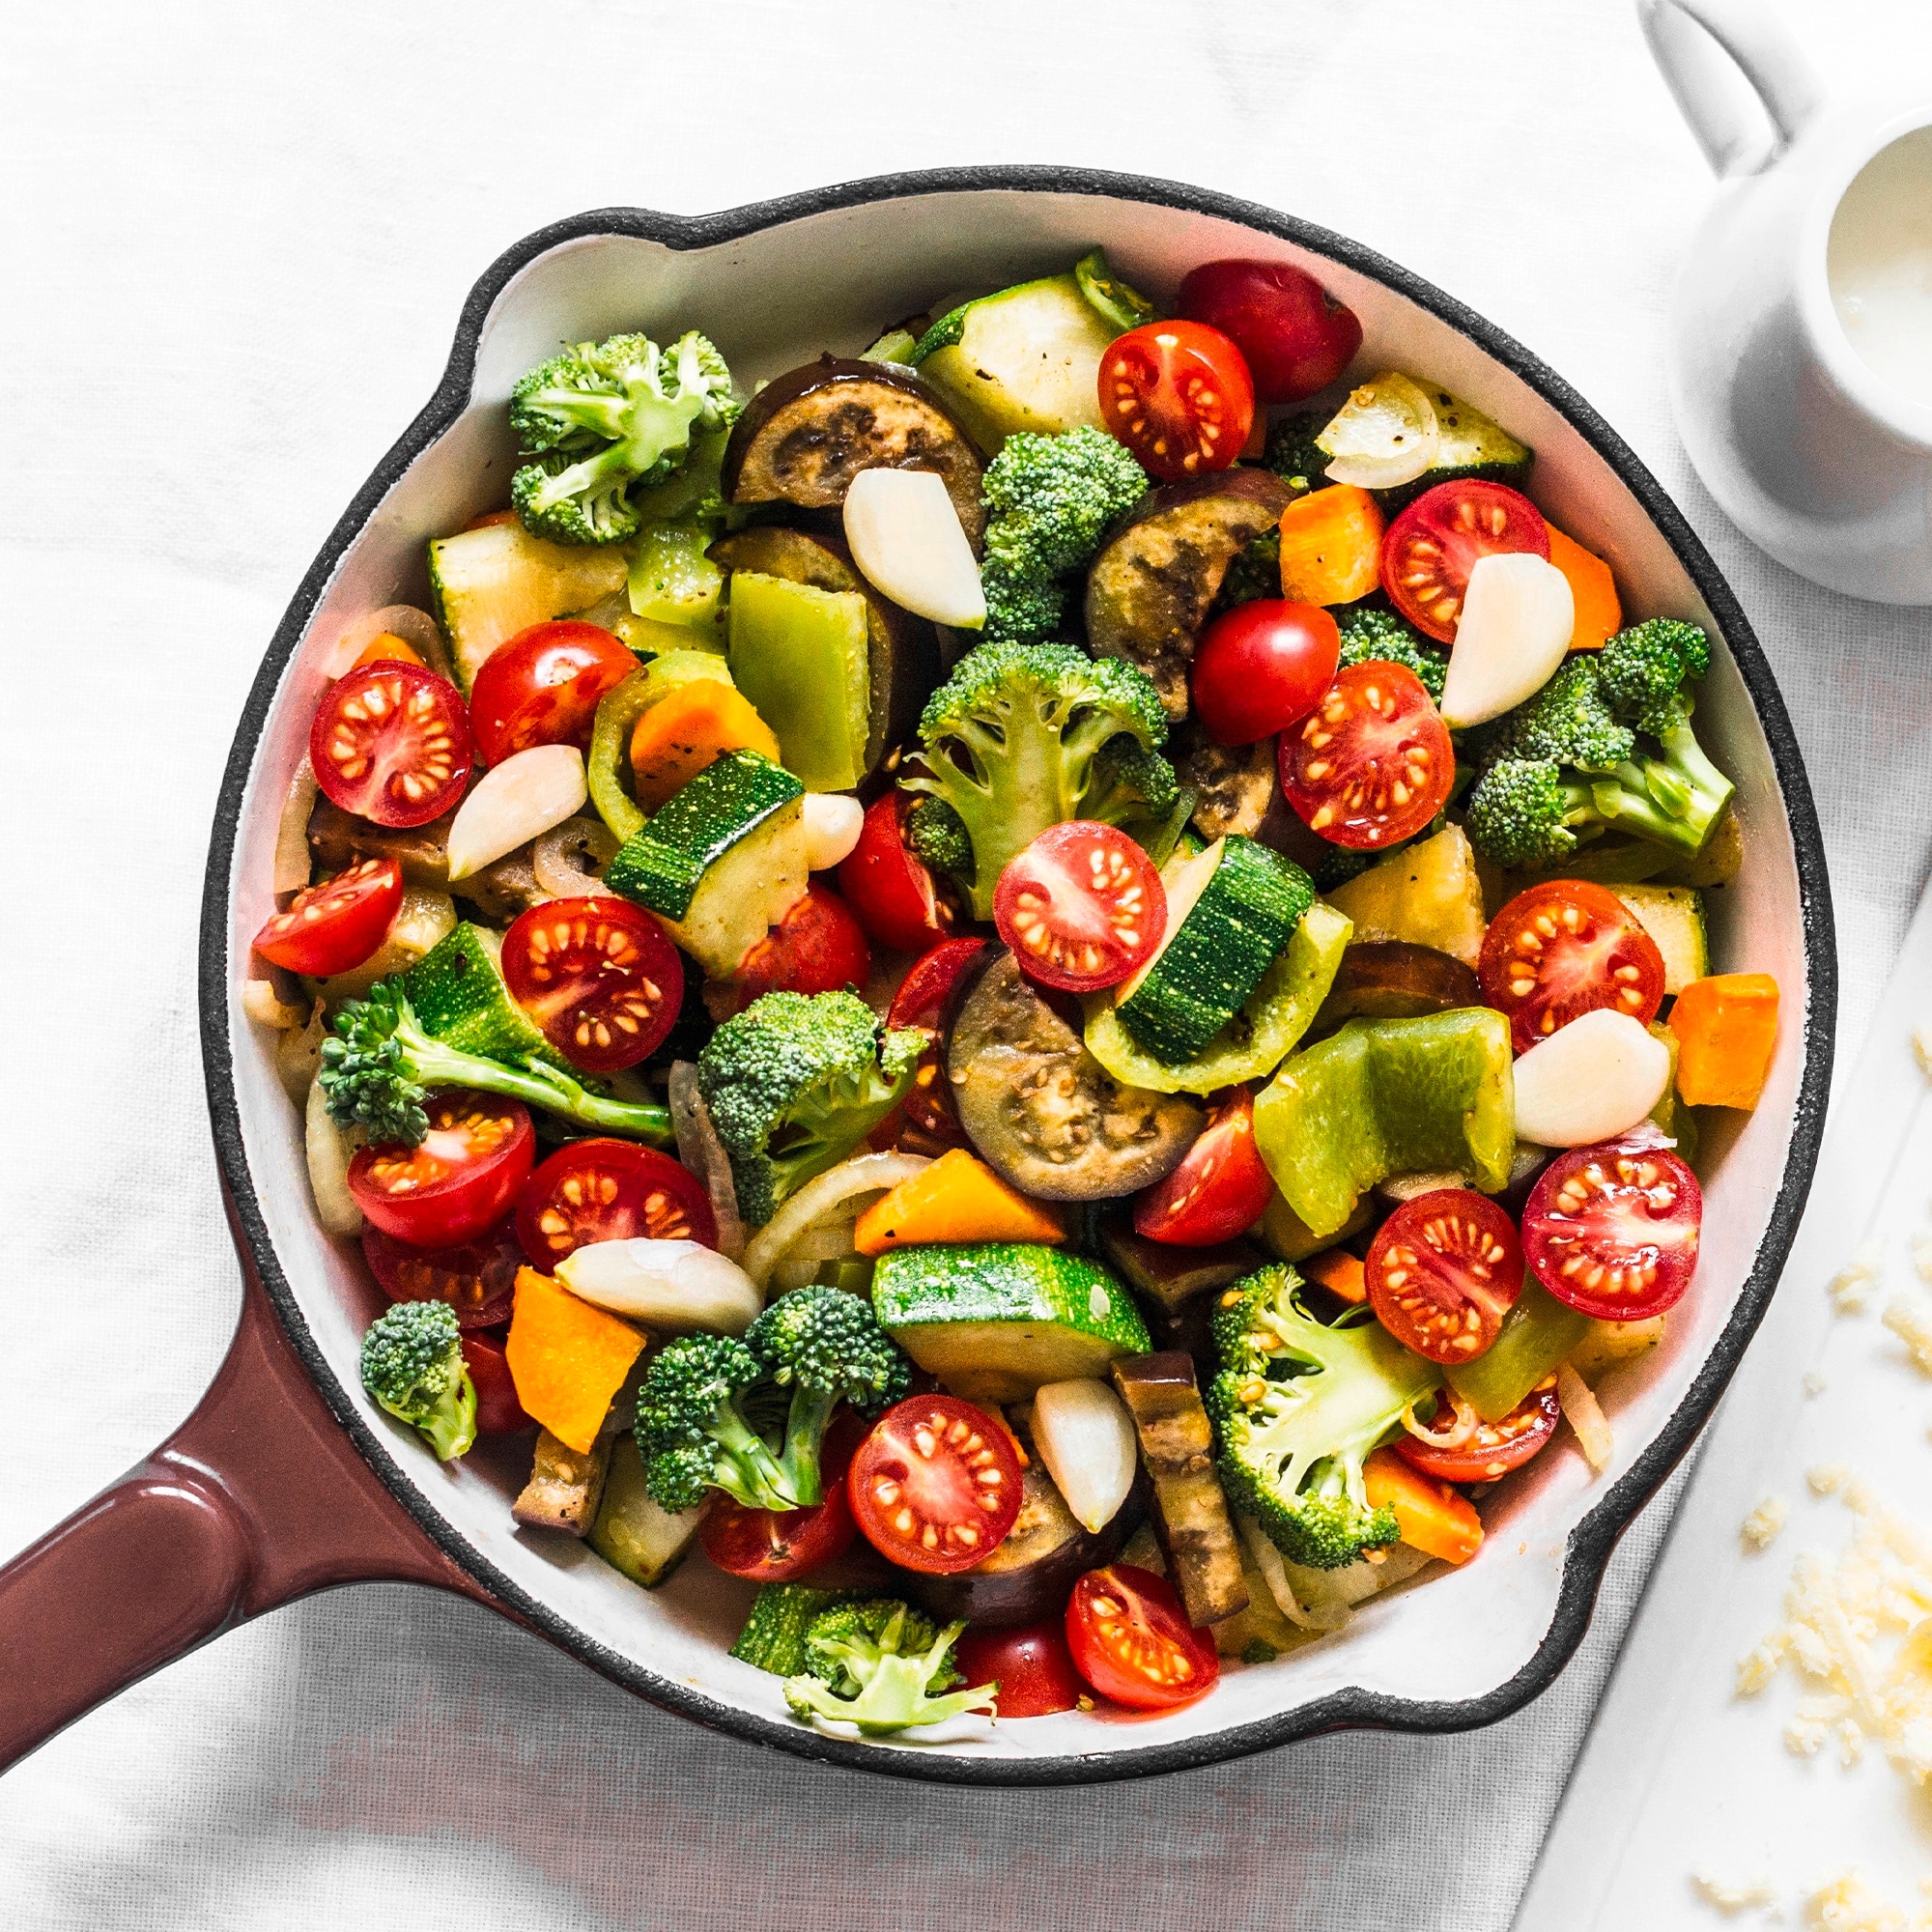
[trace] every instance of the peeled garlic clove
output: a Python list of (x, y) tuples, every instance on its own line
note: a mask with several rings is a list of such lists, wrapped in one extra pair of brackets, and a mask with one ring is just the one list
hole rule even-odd
[(583, 754), (573, 745), (548, 745), (524, 750), (488, 771), (465, 799), (451, 824), (447, 847), (449, 879), (465, 878), (576, 814), (588, 800)]
[(762, 1298), (743, 1268), (728, 1258), (694, 1240), (638, 1237), (588, 1244), (578, 1248), (556, 1264), (555, 1275), (572, 1293), (608, 1311), (641, 1321), (648, 1328), (678, 1332), (702, 1331), (741, 1336), (763, 1307)]
[(843, 510), (844, 533), (859, 572), (883, 595), (917, 614), (958, 629), (983, 628), (986, 609), (977, 562), (943, 479), (933, 471), (873, 469), (861, 471), (849, 485)]
[(1032, 1428), (1036, 1448), (1075, 1519), (1089, 1531), (1097, 1532), (1119, 1512), (1132, 1485), (1137, 1464), (1136, 1435), (1128, 1411), (1114, 1388), (1095, 1379), (1080, 1378), (1045, 1385), (1035, 1394)]
[(1644, 1121), (1662, 1096), (1670, 1078), (1670, 1050), (1632, 1015), (1602, 1008), (1569, 1022), (1517, 1060), (1514, 1066), (1516, 1130), (1520, 1140), (1548, 1147), (1578, 1147), (1613, 1139)]
[(1450, 728), (1461, 729), (1499, 716), (1537, 693), (1564, 661), (1575, 627), (1574, 594), (1563, 573), (1545, 558), (1525, 552), (1484, 555), (1472, 567), (1465, 589), (1439, 709)]
[(864, 826), (865, 809), (856, 798), (837, 793), (808, 793), (803, 800), (802, 809), (808, 867), (810, 871), (823, 871), (838, 866), (854, 850)]

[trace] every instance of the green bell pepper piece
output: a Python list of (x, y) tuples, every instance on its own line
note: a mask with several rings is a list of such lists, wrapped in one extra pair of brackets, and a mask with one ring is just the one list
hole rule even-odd
[(1474, 1361), (1443, 1369), (1444, 1380), (1487, 1422), (1496, 1422), (1509, 1414), (1580, 1345), (1591, 1325), (1588, 1318), (1555, 1299), (1534, 1277), (1526, 1275), (1521, 1293), (1506, 1314), (1495, 1341)]
[(839, 791), (855, 787), (865, 774), (870, 702), (869, 641), (866, 600), (858, 591), (834, 592), (756, 572), (742, 570), (732, 573), (729, 608), (729, 657), (736, 684), (777, 736), (783, 764), (812, 791)]

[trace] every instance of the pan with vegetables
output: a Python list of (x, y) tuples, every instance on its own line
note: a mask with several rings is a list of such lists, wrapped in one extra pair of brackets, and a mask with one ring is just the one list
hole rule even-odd
[(881, 182), (699, 222), (605, 212), (521, 243), (478, 285), (444, 385), (345, 519), (276, 637), (238, 735), (209, 870), (203, 978), (211, 1107), (247, 1287), (236, 1349), (200, 1411), (146, 1463), (0, 1575), (0, 1626), (16, 1665), (0, 1755), (17, 1755), (112, 1690), (242, 1617), (327, 1583), (402, 1576), (489, 1603), (657, 1703), (800, 1755), (952, 1781), (1072, 1781), (1181, 1768), (1350, 1723), (1435, 1728), (1492, 1720), (1546, 1685), (1577, 1643), (1611, 1543), (1698, 1429), (1764, 1308), (1804, 1194), (1828, 1073), (1833, 955), (1818, 838), (1789, 726), (1748, 627), (1677, 512), (1587, 406), (1488, 325), (1350, 242), (1196, 191), (1059, 172)]

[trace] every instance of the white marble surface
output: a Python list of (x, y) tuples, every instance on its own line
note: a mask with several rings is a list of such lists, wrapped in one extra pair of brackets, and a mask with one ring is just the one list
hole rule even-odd
[[(237, 1286), (206, 1141), (190, 973), (206, 821), (236, 712), (274, 619), (343, 503), (434, 385), (468, 284), (505, 243), (555, 215), (615, 202), (701, 211), (870, 172), (989, 159), (1078, 162), (1191, 180), (1285, 208), (1367, 241), (1487, 313), (1570, 377), (1656, 468), (1727, 569), (1777, 668), (1812, 767), (1837, 894), (1847, 1038), (1861, 1028), (1925, 872), (1932, 772), (1925, 677), (1932, 615), (1861, 607), (1810, 589), (1744, 546), (1689, 474), (1665, 411), (1659, 350), (1667, 286), (1708, 185), (1620, 0), (1232, 0), (1217, 6), (932, 0), (910, 11), (750, 0), (681, 9), (611, 1), (153, 6), (12, 8), (0, 29), (0, 348), (13, 378), (0, 439), (14, 484), (0, 536), (0, 782), (20, 866), (0, 952), (6, 1347), (0, 1353), (0, 1556), (24, 1545), (156, 1442), (189, 1407), (226, 1343)], [(1361, 1926), (1484, 1932), (1505, 1925), (1661, 1526), (1654, 1511), (1625, 1544), (1586, 1648), (1553, 1691), (1511, 1722), (1462, 1740), (1336, 1737), (1183, 1779), (1054, 1794), (952, 1794), (811, 1769), (664, 1718), (479, 1609), (401, 1587), (340, 1593), (244, 1628), (83, 1721), (0, 1782), (0, 1923), (47, 1932), (412, 1924), (427, 1932), (984, 1927)], [(1932, 59), (1932, 19), (1907, 0), (1841, 0), (1827, 10), (1779, 2), (1834, 82)]]

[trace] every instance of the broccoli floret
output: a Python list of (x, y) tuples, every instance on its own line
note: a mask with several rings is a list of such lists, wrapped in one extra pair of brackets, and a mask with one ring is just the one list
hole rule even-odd
[(766, 1364), (743, 1341), (706, 1333), (671, 1341), (652, 1357), (637, 1395), (636, 1437), (649, 1493), (665, 1509), (675, 1512), (696, 1506), (707, 1488), (719, 1488), (748, 1508), (781, 1510), (799, 1506), (775, 1454), (748, 1417), (743, 1404), (767, 1378)]
[[(970, 840), (974, 862), (970, 891), (975, 918), (988, 919), (1001, 871), (1014, 855), (1049, 826), (1070, 819), (1101, 819), (1110, 823), (1151, 816), (1145, 792), (1124, 777), (1124, 752), (1113, 742), (1125, 733), (1149, 753), (1162, 750), (1168, 726), (1157, 690), (1143, 671), (1119, 660), (1094, 661), (1070, 644), (992, 642), (970, 651), (927, 703), (919, 727), (923, 758), (900, 777), (904, 789), (941, 798), (956, 811)], [(1143, 781), (1159, 776), (1143, 766)]]
[(1272, 420), (1268, 429), (1263, 465), (1299, 492), (1307, 493), (1325, 486), (1328, 456), (1319, 448), (1315, 440), (1327, 423), (1325, 414), (1314, 412), (1298, 412)]
[[(1702, 849), (1731, 799), (1734, 786), (1709, 760), (1691, 732), (1690, 681), (1709, 669), (1709, 644), (1700, 629), (1675, 620), (1650, 620), (1613, 638), (1597, 655), (1571, 660), (1538, 695), (1483, 732), (1480, 754), (1492, 761), (1468, 798), (1466, 831), (1477, 851), (1505, 868), (1534, 868), (1563, 862), (1585, 840), (1610, 826), (1655, 843), (1691, 854)], [(1654, 739), (1662, 755), (1652, 755), (1638, 738)]]
[(1632, 731), (1618, 721), (1609, 706), (1593, 654), (1580, 654), (1568, 661), (1537, 694), (1507, 715), (1507, 751), (1519, 758), (1554, 761), (1588, 773), (1611, 773), (1634, 754), (1634, 743)]
[(927, 1040), (920, 1030), (884, 1030), (869, 1007), (849, 992), (804, 994), (781, 991), (766, 994), (722, 1024), (697, 1058), (698, 1086), (731, 1163), (740, 1213), (753, 1225), (763, 1225), (797, 1187), (842, 1160), (901, 1097)]
[(814, 1619), (806, 1637), (807, 1669), (784, 1684), (785, 1700), (799, 1719), (852, 1722), (864, 1735), (883, 1735), (973, 1713), (995, 1713), (997, 1683), (952, 1692), (949, 1688), (960, 1680), (951, 1649), (966, 1625), (957, 1621), (941, 1630), (898, 1600), (879, 1599), (829, 1609)]
[(617, 334), (601, 343), (579, 343), (528, 372), (511, 392), (510, 419), (529, 459), (512, 474), (511, 500), (526, 529), (561, 544), (590, 545), (624, 541), (639, 527), (636, 494), (663, 480), (687, 457), (694, 432), (729, 427), (741, 407), (732, 399), (730, 372), (720, 353), (702, 334), (691, 330), (663, 351), (644, 334)]
[(983, 495), (990, 512), (981, 580), (989, 610), (984, 634), (987, 640), (1034, 642), (1053, 636), (1064, 615), (1066, 578), (1090, 564), (1109, 525), (1148, 491), (1148, 476), (1123, 445), (1097, 429), (1083, 426), (1061, 435), (1016, 434), (1009, 437), (983, 475)]
[(963, 820), (953, 808), (938, 797), (924, 797), (914, 804), (905, 820), (905, 835), (910, 851), (929, 867), (952, 875), (970, 889), (975, 871), (972, 842)]
[(1220, 1476), (1232, 1506), (1257, 1520), (1289, 1560), (1313, 1568), (1337, 1569), (1399, 1538), (1393, 1510), (1368, 1503), (1363, 1467), (1369, 1454), (1401, 1426), (1402, 1411), (1438, 1384), (1440, 1373), (1373, 1322), (1327, 1326), (1312, 1319), (1300, 1302), (1301, 1280), (1292, 1267), (1276, 1264), (1225, 1291), (1213, 1314), (1213, 1333), (1220, 1368), (1205, 1398), (1214, 1425)]
[(666, 1147), (674, 1140), (668, 1111), (653, 1104), (622, 1101), (588, 1092), (580, 1082), (546, 1062), (527, 1061), (514, 1065), (448, 1046), (423, 1031), (398, 977), (377, 982), (363, 1000), (350, 1002), (334, 1019), (335, 1035), (322, 1042), (320, 1075), (330, 1117), (342, 1126), (360, 1125), (379, 1143), (420, 1144), (429, 1128), (424, 1103), (430, 1089), (460, 1087), (514, 1098), (586, 1127)]
[(772, 1381), (791, 1395), (783, 1443), (779, 1459), (785, 1486), (801, 1507), (823, 1500), (819, 1450), (836, 1405), (843, 1401), (868, 1419), (906, 1395), (911, 1374), (910, 1360), (880, 1327), (867, 1300), (832, 1286), (809, 1286), (781, 1296), (754, 1320), (745, 1337), (746, 1346), (759, 1356)]
[(382, 1407), (421, 1432), (441, 1461), (463, 1456), (476, 1439), (477, 1394), (462, 1350), (460, 1325), (450, 1304), (440, 1299), (400, 1302), (390, 1307), (366, 1329), (360, 1351), (360, 1375), (365, 1389)]
[(1377, 607), (1350, 610), (1337, 620), (1341, 639), (1340, 664), (1345, 667), (1370, 661), (1392, 662), (1413, 670), (1435, 702), (1440, 702), (1446, 679), (1448, 656), (1431, 646), (1395, 612)]

